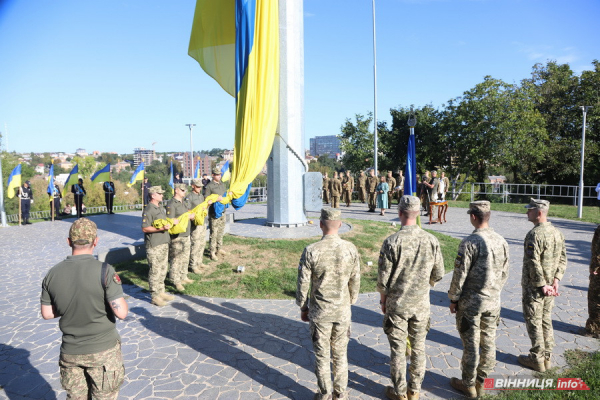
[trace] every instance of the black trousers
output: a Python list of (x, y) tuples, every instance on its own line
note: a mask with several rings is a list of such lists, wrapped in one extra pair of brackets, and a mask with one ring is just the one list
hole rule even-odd
[(114, 198), (114, 194), (110, 192), (105, 192), (105, 200), (107, 211), (108, 213), (112, 213), (113, 207)]
[(83, 195), (79, 195), (75, 194), (74, 197), (75, 204), (77, 213), (77, 218), (81, 218), (82, 214)]
[(51, 206), (51, 214), (52, 212), (52, 208), (54, 211), (54, 218), (56, 219), (60, 214), (61, 213), (60, 208), (60, 198), (58, 197), (52, 199), (50, 204)]
[(30, 217), (30, 213), (31, 201), (28, 197), (27, 199), (21, 199), (21, 211), (22, 219), (29, 219)]

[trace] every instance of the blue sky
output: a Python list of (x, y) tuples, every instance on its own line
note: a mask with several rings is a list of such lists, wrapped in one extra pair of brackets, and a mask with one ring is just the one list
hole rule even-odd
[[(152, 148), (153, 141), (157, 151), (187, 151), (190, 145), (187, 123), (195, 123), (194, 149), (234, 148), (234, 101), (186, 54), (196, 0), (0, 0), (0, 130), (5, 136), (8, 129), (8, 150), (22, 152), (93, 150), (129, 153), (136, 147)], [(487, 75), (513, 83), (529, 77), (534, 63), (552, 60), (569, 64), (576, 73), (591, 68), (592, 59), (600, 59), (600, 0), (376, 0), (378, 88), (378, 120), (390, 120), (389, 108), (413, 104), (420, 106), (430, 103), (438, 107), (479, 83)], [(372, 0), (304, 0), (305, 58), (305, 141), (314, 136), (337, 134), (345, 119), (373, 111)]]

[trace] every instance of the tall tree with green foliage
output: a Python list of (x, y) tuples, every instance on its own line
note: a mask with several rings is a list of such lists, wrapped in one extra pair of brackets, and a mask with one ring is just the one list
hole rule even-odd
[(373, 133), (369, 128), (373, 118), (370, 112), (366, 118), (360, 114), (355, 114), (355, 124), (350, 119), (346, 119), (345, 123), (341, 127), (340, 137), (341, 141), (340, 146), (343, 153), (342, 162), (345, 168), (355, 172), (364, 170), (373, 166), (374, 146), (373, 148), (374, 137)]

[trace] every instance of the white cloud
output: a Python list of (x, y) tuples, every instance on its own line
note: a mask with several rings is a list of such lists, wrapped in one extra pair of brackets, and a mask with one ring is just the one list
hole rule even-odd
[(577, 61), (579, 57), (577, 54), (577, 48), (571, 46), (560, 49), (556, 49), (552, 46), (548, 45), (542, 45), (534, 46), (519, 42), (513, 42), (513, 44), (517, 49), (517, 51), (524, 54), (530, 60), (540, 62), (544, 62), (548, 60), (554, 60), (560, 64), (571, 64)]

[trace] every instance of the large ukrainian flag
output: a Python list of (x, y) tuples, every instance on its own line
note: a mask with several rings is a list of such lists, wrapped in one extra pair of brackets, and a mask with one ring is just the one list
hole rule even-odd
[(231, 194), (222, 202), (227, 203), (233, 198), (241, 198), (246, 193), (249, 186), (262, 169), (271, 151), (278, 121), (279, 104), (279, 25), (278, 0), (197, 0), (188, 53), (192, 57), (197, 60), (203, 69), (220, 84), (223, 89), (236, 98), (236, 125), (234, 163), (236, 167), (232, 173)]

